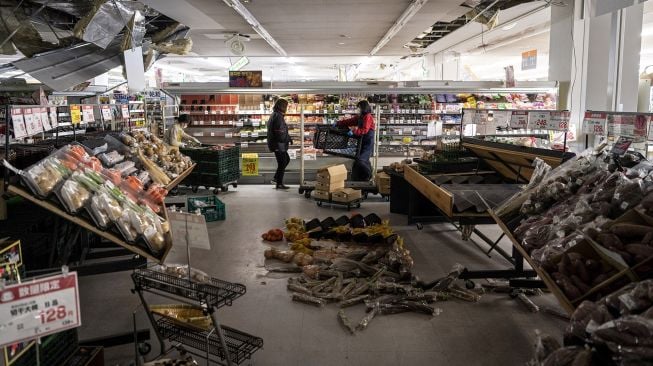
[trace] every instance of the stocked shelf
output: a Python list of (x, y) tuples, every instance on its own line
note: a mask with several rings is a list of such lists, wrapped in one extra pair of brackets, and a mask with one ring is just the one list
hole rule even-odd
[(70, 215), (62, 209), (52, 203), (37, 198), (25, 190), (16, 186), (11, 185), (7, 187), (7, 192), (17, 195), (53, 213), (82, 227), (102, 237), (135, 253), (158, 263), (163, 262), (172, 246), (167, 247), (160, 257), (155, 256), (140, 247), (128, 243), (121, 238), (111, 232), (102, 230), (98, 228), (93, 224), (81, 216)]
[[(156, 327), (162, 336), (174, 342), (178, 342), (204, 352), (207, 352), (223, 360), (227, 358), (217, 333), (212, 330), (203, 330), (187, 328), (179, 325), (172, 320), (165, 317), (162, 317), (156, 321)], [(263, 347), (263, 339), (240, 331), (227, 326), (221, 326), (230, 359), (234, 364), (240, 364), (247, 360), (251, 359), (252, 354)]]
[(146, 291), (156, 290), (193, 300), (212, 306), (219, 308), (223, 306), (230, 306), (234, 300), (242, 296), (246, 293), (246, 288), (244, 285), (232, 283), (212, 278), (205, 283), (191, 281), (187, 278), (181, 278), (152, 269), (138, 269), (131, 275), (136, 287)]

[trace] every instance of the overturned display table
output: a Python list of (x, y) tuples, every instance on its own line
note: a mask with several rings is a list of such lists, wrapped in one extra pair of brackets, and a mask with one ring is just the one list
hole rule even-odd
[[(555, 151), (488, 142), (473, 138), (464, 138), (462, 146), (479, 159), (479, 163), (475, 169), (464, 168), (459, 171), (443, 173), (433, 172), (429, 174), (421, 173), (416, 166), (407, 166), (404, 170), (404, 178), (410, 184), (408, 202), (408, 223), (417, 223), (419, 229), (422, 222), (436, 221), (449, 222), (461, 232), (463, 240), (470, 241), (478, 246), (471, 236), (475, 234), (489, 246), (488, 255), (494, 250), (509, 262), (513, 268), (498, 270), (488, 270), (466, 271), (460, 277), (468, 280), (482, 278), (502, 278), (511, 279), (511, 285), (521, 287), (541, 285), (530, 280), (521, 280), (536, 277), (536, 271), (524, 269), (524, 257), (515, 247), (509, 254), (498, 246), (503, 234), (496, 240), (492, 240), (479, 230), (476, 225), (496, 223), (488, 211), (522, 190), (533, 173), (533, 161), (538, 157), (554, 168), (574, 155)], [(433, 205), (434, 215), (415, 217), (414, 213), (422, 200), (429, 200)]]

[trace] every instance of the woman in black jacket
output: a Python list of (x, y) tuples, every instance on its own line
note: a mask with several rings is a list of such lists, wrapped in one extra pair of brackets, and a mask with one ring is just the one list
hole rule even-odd
[(282, 189), (286, 190), (290, 188), (283, 184), (285, 169), (290, 162), (290, 158), (288, 152), (288, 148), (292, 141), (288, 132), (288, 127), (284, 118), (288, 105), (288, 101), (284, 99), (278, 99), (275, 103), (272, 113), (267, 123), (267, 138), (269, 150), (275, 154), (278, 166), (273, 180), (276, 184), (276, 189)]

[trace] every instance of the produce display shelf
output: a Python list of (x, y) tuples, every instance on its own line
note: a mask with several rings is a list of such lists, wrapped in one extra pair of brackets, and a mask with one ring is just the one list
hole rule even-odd
[(166, 184), (165, 189), (169, 191), (176, 187), (177, 186), (189, 175), (190, 175), (194, 168), (195, 168), (196, 164), (193, 164), (187, 169), (174, 179), (167, 185)]
[(180, 278), (173, 275), (152, 269), (142, 268), (144, 269), (136, 269), (132, 275), (135, 286), (140, 289), (148, 291), (156, 290), (193, 300), (198, 301), (217, 308), (224, 306), (231, 306), (232, 302), (246, 293), (246, 287), (240, 284), (232, 283), (213, 278), (206, 283), (201, 283), (184, 278)]
[[(203, 352), (207, 352), (207, 347), (210, 354), (214, 355), (223, 360), (226, 359), (224, 350), (221, 345), (217, 332), (197, 329), (178, 325), (170, 319), (163, 317), (156, 321), (157, 328), (161, 335), (173, 342), (178, 342)], [(231, 362), (236, 364), (240, 364), (247, 360), (251, 359), (252, 354), (263, 347), (263, 339), (226, 326), (221, 326), (224, 333), (226, 345)]]
[(13, 185), (7, 187), (7, 192), (20, 196), (29, 201), (55, 214), (80, 226), (114, 243), (123, 247), (132, 252), (158, 263), (163, 263), (172, 246), (171, 244), (164, 250), (160, 258), (155, 257), (150, 253), (134, 245), (128, 243), (116, 235), (108, 231), (101, 230), (91, 223), (82, 217), (70, 215), (62, 209), (52, 203), (37, 198), (30, 193), (23, 189)]

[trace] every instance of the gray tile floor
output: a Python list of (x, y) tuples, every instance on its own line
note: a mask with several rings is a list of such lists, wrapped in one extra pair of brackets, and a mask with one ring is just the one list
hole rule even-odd
[[(434, 317), (410, 313), (376, 317), (366, 330), (353, 336), (346, 334), (337, 321), (337, 306), (333, 305), (320, 309), (290, 301), (286, 286), (286, 275), (268, 274), (264, 267), (263, 251), (265, 247), (259, 235), (270, 228), (282, 226), (284, 217), (297, 216), (306, 218), (336, 216), (347, 212), (341, 208), (317, 207), (314, 202), (299, 195), (295, 189), (288, 192), (275, 191), (269, 186), (240, 186), (235, 190), (219, 196), (227, 204), (227, 220), (208, 224), (213, 248), (209, 251), (192, 249), (192, 265), (218, 278), (247, 285), (247, 294), (219, 312), (223, 323), (263, 338), (265, 346), (248, 364), (259, 366), (273, 365), (522, 365), (531, 357), (535, 328), (560, 337), (566, 323), (543, 313), (531, 314), (520, 304), (505, 295), (485, 295), (478, 304), (452, 300), (436, 304), (443, 312)], [(388, 204), (373, 196), (358, 211), (364, 214), (374, 212), (389, 219), (399, 233), (404, 236), (415, 261), (414, 272), (427, 281), (445, 275), (454, 263), (464, 264), (470, 269), (503, 269), (508, 263), (497, 255), (490, 258), (470, 242), (463, 242), (450, 225), (442, 224), (427, 225), (420, 231), (413, 226), (405, 226), (406, 218), (400, 215), (390, 215)], [(88, 339), (132, 330), (132, 313), (139, 305), (138, 297), (130, 292), (132, 285), (129, 271), (81, 278), (82, 316), (81, 339)], [(106, 350), (107, 365), (128, 365), (133, 359), (133, 345)], [(554, 297), (548, 294), (533, 299), (540, 305), (557, 306)], [(347, 310), (350, 318), (356, 322), (365, 313), (362, 305)], [(185, 256), (185, 248), (175, 248), (169, 258), (169, 262), (182, 261)], [(481, 227), (491, 238), (499, 237), (498, 227), (494, 225)], [(147, 327), (147, 320), (142, 312), (138, 311), (138, 327)], [(172, 303), (167, 299), (150, 296), (152, 303)], [(151, 356), (158, 352), (155, 343)], [(509, 250), (507, 241), (500, 245)]]

